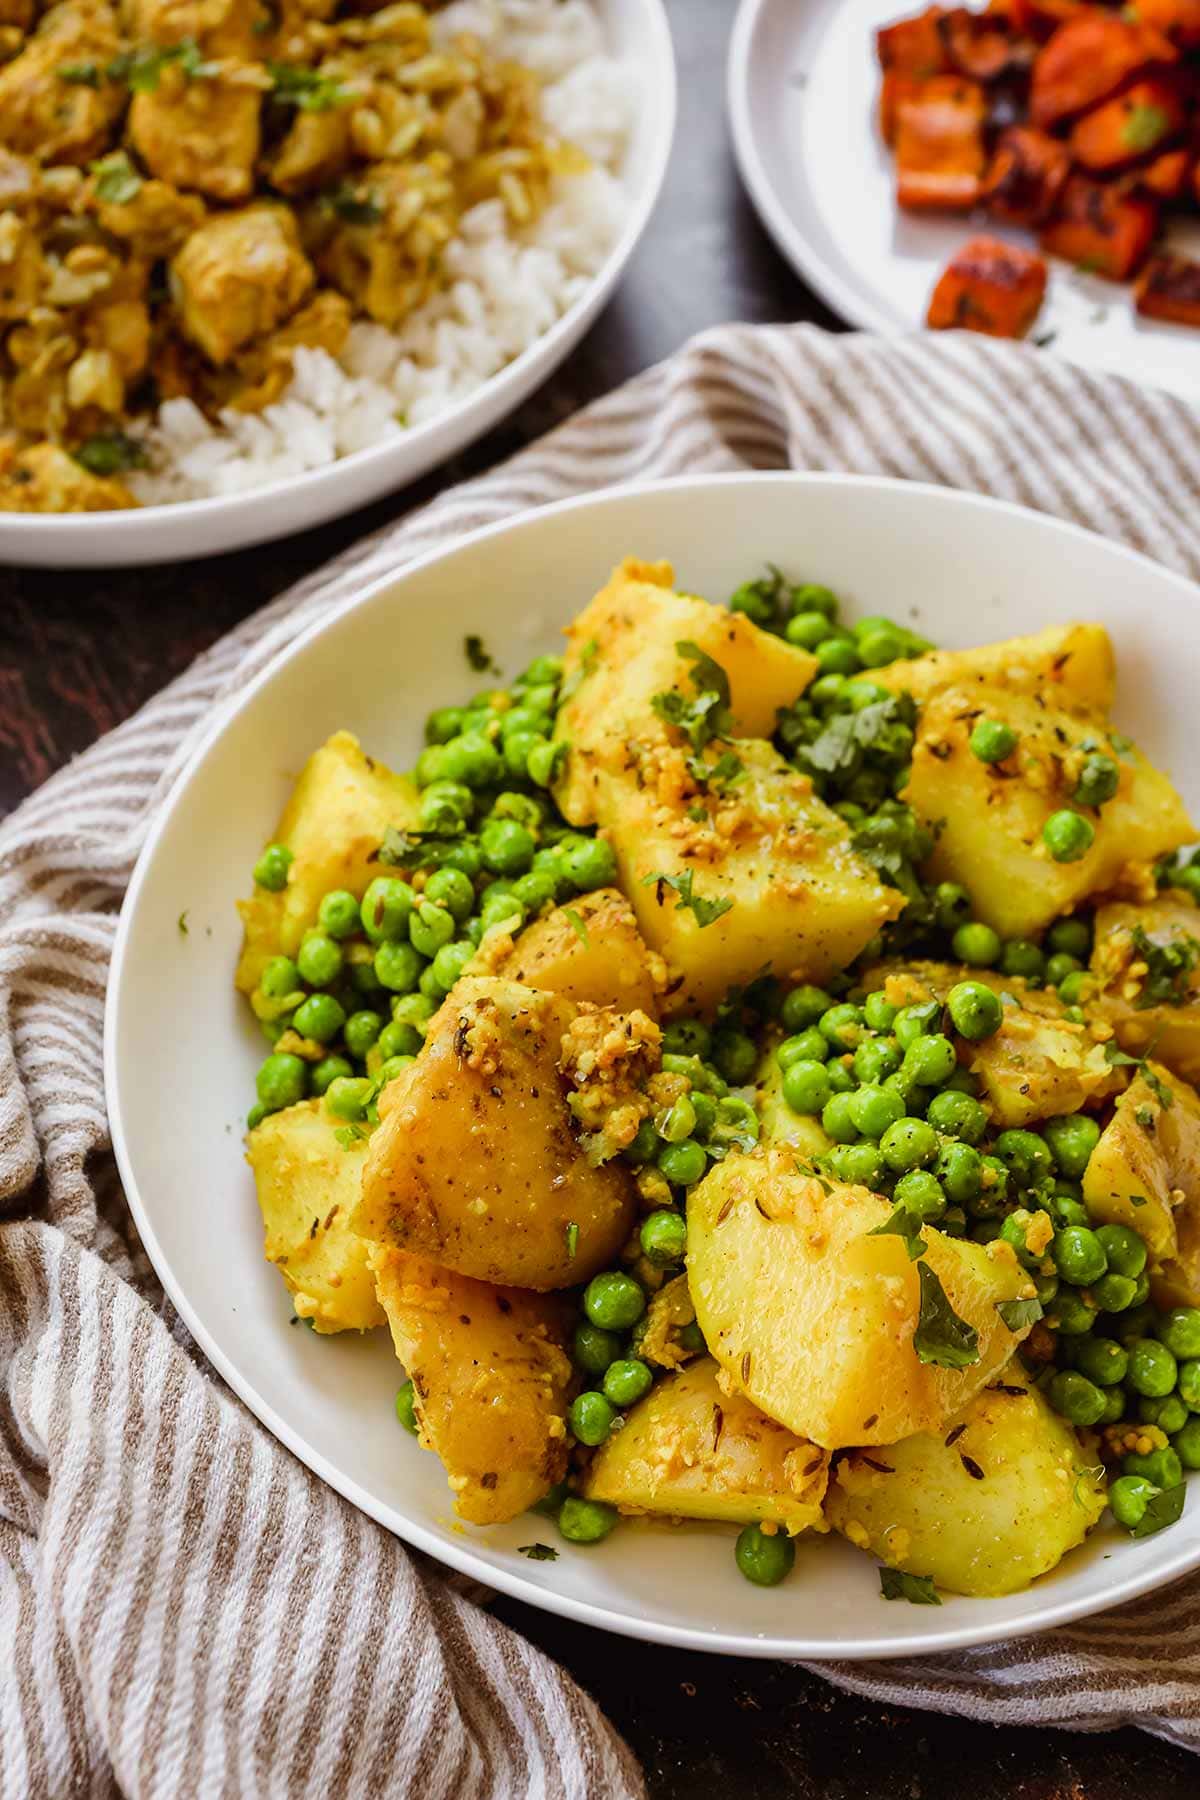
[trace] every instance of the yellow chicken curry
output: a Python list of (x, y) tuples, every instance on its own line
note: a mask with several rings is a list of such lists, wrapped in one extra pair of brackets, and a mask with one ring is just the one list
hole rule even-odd
[[(443, 1460), (460, 1517), (483, 1526), (535, 1509), (569, 1545), (599, 1542), (624, 1515), (731, 1522), (741, 1574), (768, 1587), (789, 1573), (797, 1535), (836, 1532), (879, 1559), (882, 1598), (939, 1604), (939, 1592), (1009, 1594), (1048, 1572), (1110, 1511), (1117, 1526), (1139, 1537), (1173, 1524), (1200, 1458), (1200, 1013), (1200, 863), (1193, 825), (1172, 783), (1113, 725), (1113, 647), (1101, 626), (1082, 624), (950, 654), (878, 615), (843, 626), (831, 590), (772, 575), (739, 588), (727, 609), (674, 590), (668, 566), (628, 561), (573, 623), (565, 657), (541, 656), (514, 681), (431, 713), (413, 775), (394, 775), (343, 732), (315, 751), (256, 870), (237, 981), (268, 1041), (247, 1135), (270, 1258), (315, 1333), (388, 1327), (403, 1366), (399, 1419)], [(466, 640), (472, 668), (495, 668), (477, 639)]]
[(260, 410), (286, 389), (297, 345), (340, 351), (355, 316), (393, 327), (440, 285), (442, 253), (467, 208), (498, 197), (515, 227), (530, 223), (543, 207), (553, 173), (583, 160), (542, 131), (537, 77), (464, 36), (444, 47), (433, 40), (430, 7), (404, 0), (383, 7), (321, 0), (66, 0), (45, 9), (35, 0), (0, 0), (0, 511), (103, 511), (137, 504), (122, 475), (145, 463), (145, 450), (129, 422), (170, 397), (189, 396), (211, 416), (221, 409)]

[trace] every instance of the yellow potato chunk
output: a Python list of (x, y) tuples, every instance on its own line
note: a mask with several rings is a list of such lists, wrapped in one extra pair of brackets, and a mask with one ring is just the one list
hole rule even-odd
[(295, 1312), (322, 1334), (370, 1328), (384, 1323), (367, 1257), (368, 1247), (350, 1229), (349, 1218), (358, 1201), (366, 1152), (366, 1139), (344, 1148), (336, 1136), (337, 1124), (314, 1098), (270, 1115), (247, 1136), (247, 1158), (255, 1177), (258, 1201), (265, 1225), (265, 1257), (278, 1268), (293, 1295)]
[(1092, 1153), (1083, 1180), (1084, 1201), (1095, 1220), (1129, 1226), (1147, 1242), (1153, 1265), (1159, 1272), (1155, 1293), (1167, 1304), (1200, 1305), (1200, 1099), (1194, 1090), (1156, 1062), (1149, 1062), (1118, 1101), (1113, 1116)]
[[(851, 849), (849, 826), (814, 796), (809, 778), (790, 768), (767, 743), (746, 740), (736, 746), (745, 771), (728, 802), (712, 801), (702, 821), (689, 820), (682, 809), (662, 805), (655, 792), (628, 779), (607, 787), (609, 832), (625, 892), (629, 895), (643, 938), (666, 962), (671, 979), (663, 1006), (664, 1013), (712, 1010), (731, 986), (747, 983), (768, 969), (797, 980), (823, 981), (852, 961), (881, 926), (902, 911), (903, 901)], [(705, 908), (728, 903), (726, 911), (705, 919)]]
[(685, 1275), (680, 1275), (665, 1283), (651, 1298), (637, 1335), (636, 1353), (639, 1358), (657, 1367), (678, 1369), (698, 1354), (696, 1350), (689, 1349), (680, 1341), (682, 1332), (695, 1322), (696, 1315)]
[(932, 1579), (939, 1588), (973, 1596), (997, 1596), (1021, 1591), (1057, 1565), (1063, 1555), (1083, 1541), (1104, 1510), (1107, 1486), (1098, 1456), (1028, 1383), (1015, 1362), (973, 1400), (947, 1432), (914, 1435), (881, 1450), (853, 1451), (838, 1462), (829, 1486), (825, 1516), (836, 1530), (892, 1567)]
[(1000, 1129), (1022, 1127), (1055, 1115), (1074, 1113), (1120, 1087), (1122, 1078), (1107, 1062), (1102, 1045), (1094, 1041), (1086, 1027), (1068, 1019), (1056, 992), (1029, 987), (1024, 981), (990, 971), (926, 962), (880, 965), (864, 973), (863, 984), (869, 992), (879, 988), (896, 1007), (935, 999), (943, 1002), (953, 986), (964, 979), (983, 983), (1003, 998), (1002, 1023), (995, 1034), (976, 1043), (959, 1040), (959, 1057), (980, 1082), (983, 1097)]
[(388, 827), (413, 827), (418, 819), (418, 795), (410, 776), (395, 774), (362, 751), (357, 739), (345, 731), (336, 733), (310, 757), (295, 786), (272, 840), (283, 844), (294, 853), (286, 887), (279, 894), (260, 889), (237, 906), (245, 926), (245, 940), (235, 982), (242, 992), (253, 992), (268, 958), (281, 952), (293, 956), (305, 932), (315, 923), (323, 894), (335, 888), (347, 889), (360, 898), (374, 876), (394, 872), (378, 862), (376, 854)]
[(676, 646), (690, 642), (720, 665), (730, 682), (731, 736), (767, 738), (774, 732), (777, 710), (795, 700), (810, 683), (818, 667), (814, 656), (757, 627), (746, 616), (673, 591), (672, 565), (628, 558), (614, 570), (610, 580), (568, 628), (563, 685), (573, 694), (559, 710), (556, 735), (569, 745), (565, 772), (555, 797), (572, 824), (595, 823), (598, 817), (596, 786), (598, 776), (629, 771), (631, 743), (641, 740), (657, 721), (650, 702), (654, 696), (674, 689), (690, 698), (695, 694), (690, 672), (695, 666)]
[(8, 446), (0, 450), (0, 511), (64, 513), (69, 512), (103, 512), (135, 507), (138, 502), (119, 478), (94, 476), (59, 446), (46, 442), (8, 453)]
[[(1200, 959), (1192, 963), (1200, 948), (1200, 909), (1180, 892), (1171, 890), (1147, 904), (1112, 903), (1096, 910), (1094, 946), (1090, 969), (1100, 986), (1095, 1008), (1112, 1024), (1120, 1046), (1130, 1054), (1143, 1055), (1152, 1045), (1155, 1058), (1191, 1084), (1200, 1081)], [(1179, 960), (1173, 968), (1167, 961), (1173, 954)]]
[(921, 704), (950, 687), (969, 691), (979, 687), (1036, 695), (1075, 712), (1082, 709), (1106, 714), (1113, 702), (1115, 686), (1115, 657), (1107, 630), (1096, 624), (1077, 624), (1064, 627), (1054, 626), (1036, 634), (958, 651), (937, 650), (915, 660), (900, 662), (869, 672), (872, 680), (894, 692), (908, 692)]
[(727, 1395), (718, 1384), (718, 1365), (709, 1357), (664, 1378), (627, 1416), (622, 1430), (610, 1436), (589, 1465), (582, 1490), (585, 1497), (616, 1505), (622, 1512), (743, 1523), (773, 1521), (791, 1535), (810, 1528), (826, 1529), (820, 1508), (828, 1480), (828, 1453), (790, 1433), (739, 1395)]
[(0, 67), (0, 143), (5, 150), (33, 157), (45, 165), (70, 163), (82, 166), (105, 153), (113, 126), (125, 105), (126, 90), (121, 83), (99, 79), (96, 84), (64, 82), (59, 71), (64, 65), (93, 63), (102, 71), (119, 53), (122, 46), (115, 12), (104, 0), (68, 0), (43, 12), (36, 31), (25, 40), (18, 53)]
[(440, 1265), (477, 1279), (543, 1290), (581, 1283), (610, 1261), (627, 1237), (636, 1204), (629, 1170), (619, 1162), (589, 1166), (559, 1069), (561, 1041), (579, 1012), (570, 1002), (511, 983), (483, 977), (463, 977), (431, 1023), (420, 1056), (380, 1097), (381, 1124), (372, 1137), (354, 1228), (366, 1238), (428, 1257)]
[(1012, 1333), (996, 1311), (997, 1303), (1032, 1293), (1032, 1286), (1004, 1243), (982, 1246), (926, 1229), (926, 1261), (939, 1279), (954, 1312), (977, 1332), (977, 1359), (961, 1369), (920, 1361), (912, 1339), (919, 1322), (920, 1276), (898, 1237), (868, 1235), (890, 1217), (890, 1204), (863, 1188), (844, 1186), (800, 1172), (794, 1151), (774, 1144), (752, 1155), (732, 1155), (715, 1167), (689, 1195), (687, 1268), (690, 1291), (706, 1342), (738, 1391), (790, 1430), (827, 1448), (893, 1443), (917, 1430), (935, 1431), (965, 1405), (1010, 1357), (1024, 1330)]
[[(1059, 914), (1073, 910), (1087, 896), (1113, 888), (1130, 865), (1146, 864), (1196, 837), (1183, 803), (1170, 781), (1134, 749), (1113, 750), (1102, 723), (1054, 708), (1033, 694), (983, 686), (948, 689), (933, 696), (922, 708), (909, 785), (903, 796), (923, 820), (941, 826), (929, 868), (936, 878), (959, 881), (971, 894), (977, 916), (1008, 938), (1037, 935)], [(1118, 758), (1119, 792), (1099, 810), (1077, 807), (1096, 828), (1093, 846), (1075, 862), (1054, 862), (1042, 841), (1042, 828), (1051, 814), (1071, 806), (1071, 794), (1089, 744)], [(981, 715), (1001, 719), (1019, 733), (1018, 748), (1003, 764), (989, 765), (968, 748), (972, 728)]]
[(563, 1477), (567, 1463), (566, 1407), (573, 1372), (565, 1347), (568, 1322), (564, 1305), (553, 1298), (471, 1280), (396, 1249), (375, 1249), (372, 1264), (398, 1358), (412, 1380), (420, 1442), (443, 1460), (459, 1517), (478, 1525), (498, 1524), (521, 1514)]
[(275, 328), (299, 306), (313, 286), (314, 273), (301, 248), (298, 229), (291, 213), (283, 206), (261, 203), (214, 215), (192, 233), (170, 265), (170, 287), (183, 332), (214, 364), (221, 365), (255, 338)]
[(573, 1000), (628, 1012), (637, 1009), (656, 1017), (665, 976), (661, 959), (651, 954), (639, 933), (634, 913), (624, 895), (613, 887), (579, 896), (570, 906), (557, 907), (529, 925), (513, 940), (501, 930), (490, 934), (469, 972), (488, 973)]

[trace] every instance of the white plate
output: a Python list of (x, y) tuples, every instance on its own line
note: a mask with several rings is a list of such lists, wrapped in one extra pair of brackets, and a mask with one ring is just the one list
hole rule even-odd
[[(763, 222), (792, 266), (842, 317), (857, 327), (890, 334), (922, 328), (932, 285), (954, 251), (982, 223), (974, 218), (914, 218), (895, 207), (893, 158), (876, 131), (878, 76), (873, 36), (878, 26), (919, 9), (920, 0), (742, 0), (730, 48), (727, 98), (734, 145), (742, 176)], [(1034, 336), (1053, 335), (1054, 351), (1083, 366), (1115, 372), (1200, 399), (1200, 335), (1186, 328), (1137, 318), (1130, 289), (1055, 263)], [(1170, 242), (1200, 252), (1200, 226), (1174, 223)], [(982, 221), (987, 232), (1030, 246), (1032, 237)]]
[(676, 81), (673, 47), (662, 0), (591, 0), (602, 21), (609, 51), (636, 71), (640, 99), (633, 109), (630, 142), (619, 173), (629, 204), (622, 234), (587, 290), (547, 332), (461, 404), (383, 444), (357, 452), (296, 478), (235, 495), (105, 514), (23, 515), (0, 512), (0, 563), (55, 567), (132, 565), (216, 554), (301, 531), (349, 512), (414, 481), (478, 439), (521, 404), (573, 350), (613, 292), (648, 223), (664, 179), (675, 131)]
[(241, 1154), (241, 1125), (264, 1044), (231, 984), (240, 934), (233, 904), (307, 754), (328, 732), (345, 725), (394, 766), (412, 763), (426, 713), (477, 686), (461, 654), (465, 633), (480, 632), (509, 675), (558, 643), (558, 632), (625, 553), (673, 559), (684, 588), (720, 599), (767, 561), (844, 593), (852, 612), (888, 612), (953, 646), (1081, 617), (1103, 620), (1115, 636), (1121, 670), (1120, 720), (1200, 796), (1200, 740), (1193, 731), (1200, 589), (1099, 537), (1009, 505), (913, 484), (843, 477), (767, 474), (692, 479), (567, 502), (474, 535), (324, 619), (270, 667), (217, 722), (176, 787), (141, 857), (127, 896), (113, 956), (106, 1035), (106, 1080), (114, 1146), (137, 1225), (156, 1269), (190, 1330), (234, 1390), (297, 1455), (375, 1519), (455, 1567), (534, 1604), (632, 1636), (724, 1652), (785, 1658), (865, 1658), (933, 1651), (1031, 1631), (1120, 1601), (1200, 1564), (1200, 1493), (1175, 1528), (1139, 1542), (1105, 1529), (1033, 1591), (1002, 1600), (947, 1599), (939, 1610), (882, 1602), (873, 1562), (833, 1538), (802, 1544), (794, 1577), (777, 1591), (754, 1589), (735, 1571), (729, 1527), (624, 1527), (597, 1548), (561, 1548), (557, 1562), (529, 1563), (516, 1547), (557, 1538), (552, 1523), (532, 1516), (486, 1531), (454, 1523), (442, 1468), (396, 1425), (391, 1407), (399, 1373), (384, 1332), (351, 1341), (289, 1328), (291, 1305), (277, 1273), (265, 1264), (253, 1186)]

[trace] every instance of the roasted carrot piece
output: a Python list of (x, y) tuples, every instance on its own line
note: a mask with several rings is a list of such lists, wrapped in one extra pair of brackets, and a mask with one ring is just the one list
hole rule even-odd
[(1119, 281), (1128, 279), (1138, 270), (1148, 253), (1158, 224), (1158, 203), (1150, 197), (1125, 193), (1078, 174), (1072, 174), (1063, 188), (1056, 217), (1041, 231), (1042, 248), (1088, 271)]
[(1072, 128), (1069, 141), (1072, 158), (1084, 168), (1101, 173), (1113, 172), (1158, 150), (1182, 129), (1185, 113), (1179, 86), (1166, 77), (1149, 77), (1134, 83), (1118, 95), (1080, 117)]
[(934, 329), (966, 329), (1001, 338), (1022, 338), (1036, 317), (1044, 295), (1047, 277), (1045, 265), (1040, 255), (983, 235), (971, 240), (956, 253), (936, 283), (928, 309), (926, 325)]
[(1011, 14), (1014, 27), (1039, 42), (1045, 42), (1063, 23), (1082, 14), (1086, 9), (1085, 0), (1003, 0)]
[(1119, 179), (1123, 191), (1134, 192), (1140, 191), (1163, 200), (1176, 199), (1186, 191), (1193, 166), (1193, 151), (1183, 146), (1163, 153), (1143, 167), (1130, 171)]
[(921, 78), (948, 71), (951, 65), (940, 30), (943, 8), (935, 5), (920, 14), (882, 28), (876, 33), (876, 46), (879, 63), (885, 71), (901, 71)]
[(1023, 72), (1031, 66), (1036, 48), (1033, 41), (1014, 29), (1006, 16), (998, 13), (977, 13), (960, 6), (946, 13), (940, 23), (940, 33), (953, 68), (964, 76), (987, 83)]
[(905, 210), (969, 210), (979, 199), (986, 162), (984, 142), (985, 98), (980, 85), (955, 76), (939, 76), (923, 82), (915, 93), (900, 98), (896, 108), (897, 203)]
[(1094, 8), (1062, 25), (1039, 54), (1033, 68), (1030, 102), (1031, 123), (1045, 129), (1067, 121), (1107, 99), (1132, 78), (1145, 74), (1150, 68), (1177, 60), (1178, 50), (1158, 32)]
[(1142, 24), (1158, 31), (1183, 48), (1193, 48), (1200, 44), (1200, 0), (1134, 0), (1129, 10), (1132, 17)]
[(1136, 305), (1139, 315), (1200, 327), (1200, 262), (1179, 255), (1159, 254), (1149, 261), (1138, 283)]
[(926, 79), (902, 70), (888, 69), (882, 75), (879, 100), (879, 124), (881, 136), (888, 145), (894, 145), (896, 136), (898, 108), (901, 100), (915, 95)]
[(983, 191), (984, 203), (992, 216), (1009, 223), (1032, 227), (1042, 224), (1051, 216), (1070, 171), (1070, 153), (1063, 142), (1029, 126), (1014, 126), (1003, 132), (996, 146)]

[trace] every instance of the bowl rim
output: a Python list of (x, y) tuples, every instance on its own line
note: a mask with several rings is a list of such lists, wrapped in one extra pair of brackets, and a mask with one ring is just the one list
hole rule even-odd
[[(674, 146), (678, 105), (678, 66), (664, 0), (637, 0), (637, 8), (644, 16), (644, 41), (639, 54), (655, 81), (655, 103), (646, 172), (637, 192), (629, 191), (630, 208), (618, 238), (582, 292), (551, 326), (459, 403), (395, 437), (364, 447), (320, 467), (234, 493), (154, 504), (107, 513), (28, 514), (0, 512), (0, 526), (22, 553), (39, 552), (48, 559), (59, 549), (70, 555), (71, 539), (85, 537), (96, 546), (87, 564), (102, 567), (119, 565), (125, 552), (137, 552), (141, 540), (184, 520), (206, 524), (218, 531), (224, 519), (237, 520), (243, 513), (286, 494), (289, 500), (323, 492), (333, 476), (346, 480), (349, 472), (381, 471), (390, 460), (444, 433), (457, 433), (449, 449), (435, 451), (419, 471), (373, 490), (366, 499), (352, 499), (321, 516), (333, 520), (424, 478), (509, 415), (549, 374), (614, 291), (646, 230), (661, 194)], [(171, 560), (168, 549), (159, 560)]]
[(827, 1642), (792, 1636), (715, 1630), (648, 1620), (542, 1587), (518, 1570), (496, 1565), (475, 1552), (468, 1541), (446, 1541), (416, 1519), (376, 1499), (322, 1454), (312, 1449), (258, 1391), (254, 1379), (225, 1354), (196, 1310), (161, 1247), (141, 1193), (125, 1131), (118, 1051), (124, 972), (141, 893), (172, 815), (203, 770), (214, 744), (293, 660), (347, 616), (443, 560), (512, 532), (535, 530), (543, 518), (603, 508), (624, 498), (690, 489), (699, 501), (709, 489), (764, 484), (815, 489), (853, 486), (856, 490), (901, 495), (915, 503), (1031, 520), (1069, 545), (1098, 539), (1117, 565), (1150, 571), (1178, 587), (1181, 600), (1197, 605), (1200, 585), (1159, 562), (1082, 525), (1002, 499), (903, 478), (789, 470), (750, 470), (631, 481), (522, 511), (433, 548), (329, 609), (285, 646), (239, 692), (220, 704), (181, 770), (143, 843), (121, 907), (106, 988), (103, 1058), (106, 1107), (114, 1156), (135, 1225), (155, 1273), (192, 1336), (222, 1379), (278, 1441), (338, 1493), (395, 1536), (464, 1576), (542, 1610), (623, 1636), (680, 1648), (782, 1661), (863, 1662), (922, 1657), (1030, 1636), (1109, 1610), (1158, 1589), (1200, 1567), (1200, 1536), (1149, 1570), (1114, 1580), (1101, 1602), (1086, 1597), (1038, 1603), (1041, 1590), (1032, 1586), (1030, 1617), (997, 1625), (952, 1625), (906, 1637), (856, 1637), (832, 1651)]

